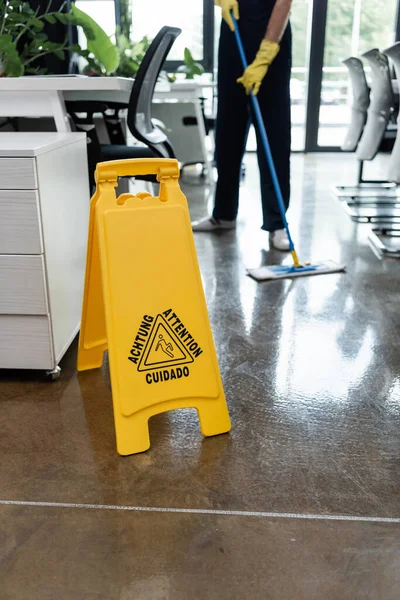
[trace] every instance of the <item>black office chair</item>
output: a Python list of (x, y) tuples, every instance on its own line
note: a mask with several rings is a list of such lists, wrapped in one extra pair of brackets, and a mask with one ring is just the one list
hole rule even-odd
[[(155, 86), (168, 54), (175, 40), (180, 35), (181, 29), (165, 26), (159, 32), (152, 42), (141, 63), (133, 84), (128, 106), (127, 123), (130, 132), (136, 139), (145, 144), (145, 147), (137, 146), (129, 146), (125, 144), (101, 144), (101, 150), (105, 160), (117, 160), (121, 159), (154, 157), (175, 158), (172, 147), (165, 133), (153, 125), (151, 110)], [(114, 128), (115, 136), (117, 115), (115, 112), (109, 119), (105, 114), (105, 123)], [(117, 103), (108, 103), (108, 108), (117, 111), (124, 106)]]
[(75, 129), (86, 134), (90, 190), (95, 187), (95, 182), (94, 175), (97, 163), (102, 161), (103, 158), (94, 120), (94, 115), (100, 113), (100, 114), (107, 110), (107, 104), (100, 102), (72, 101), (65, 104)]
[[(108, 102), (106, 104), (87, 101), (83, 103), (79, 102), (66, 102), (67, 109), (74, 122), (76, 129), (83, 131), (89, 130), (93, 133), (94, 121), (93, 116), (95, 112), (101, 112), (107, 128), (111, 142), (118, 142), (107, 144), (99, 144), (92, 141), (88, 148), (89, 157), (94, 154), (94, 160), (89, 158), (89, 163), (112, 160), (139, 158), (152, 158), (156, 157), (175, 158), (173, 149), (165, 133), (153, 125), (151, 113), (152, 102), (155, 86), (168, 54), (175, 40), (180, 35), (181, 29), (165, 26), (158, 33), (152, 42), (141, 63), (134, 81), (128, 104)], [(127, 124), (131, 134), (139, 141), (145, 146), (132, 146), (125, 143), (125, 136), (119, 116), (119, 110), (128, 108)], [(155, 176), (141, 176), (138, 179), (156, 182)], [(79, 111), (85, 109), (86, 117), (79, 117)], [(90, 173), (92, 180), (94, 171)]]

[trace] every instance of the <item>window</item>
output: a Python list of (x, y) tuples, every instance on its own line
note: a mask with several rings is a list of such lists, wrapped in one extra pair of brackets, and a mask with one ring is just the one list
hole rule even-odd
[(341, 61), (351, 56), (361, 57), (361, 54), (373, 48), (385, 49), (395, 41), (395, 26), (398, 0), (329, 0), (327, 17), (320, 113), (318, 139), (318, 146), (340, 146), (345, 136), (350, 115), (349, 106), (350, 102), (347, 70)]
[[(86, 13), (96, 21), (109, 36), (114, 35), (116, 26), (115, 17), (115, 7), (114, 0), (77, 0), (75, 3), (78, 8)], [(79, 43), (82, 47), (86, 47), (86, 37), (79, 27), (78, 29), (78, 39)]]
[(168, 57), (170, 61), (182, 61), (185, 47), (189, 48), (196, 61), (204, 61), (204, 47), (203, 8), (203, 0), (191, 0), (185, 3), (177, 2), (166, 2), (166, 0), (151, 0), (151, 15), (149, 15), (149, 0), (132, 0), (132, 38), (137, 41), (146, 35), (153, 38), (164, 25), (176, 26), (182, 29), (182, 33), (176, 40)]
[(306, 110), (309, 54), (310, 24), (310, 12), (312, 5), (312, 0), (293, 0), (291, 15), (290, 19), (291, 23), (293, 40), (291, 87), (292, 115), (292, 149), (297, 151), (304, 150), (305, 144)]

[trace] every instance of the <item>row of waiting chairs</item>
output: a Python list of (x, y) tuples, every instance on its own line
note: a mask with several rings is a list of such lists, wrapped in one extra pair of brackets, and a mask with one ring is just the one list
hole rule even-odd
[[(348, 213), (354, 221), (374, 223), (370, 239), (381, 253), (393, 254), (393, 247), (382, 243), (381, 234), (398, 236), (400, 232), (396, 224), (400, 224), (400, 199), (396, 188), (400, 181), (400, 131), (398, 126), (399, 116), (399, 95), (393, 91), (393, 68), (397, 81), (397, 85), (400, 89), (400, 42), (382, 52), (376, 49), (370, 50), (361, 56), (369, 64), (371, 86), (368, 85), (363, 63), (358, 57), (351, 57), (343, 61), (348, 70), (353, 94), (353, 100), (351, 121), (341, 150), (348, 152), (354, 152), (358, 162), (358, 181), (356, 186), (337, 186), (334, 191), (341, 198)], [(386, 181), (368, 181), (363, 178), (364, 162), (373, 160), (379, 152), (391, 152)]]

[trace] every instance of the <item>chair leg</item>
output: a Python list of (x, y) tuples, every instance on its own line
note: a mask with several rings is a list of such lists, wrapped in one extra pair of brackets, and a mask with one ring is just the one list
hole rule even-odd
[(382, 180), (366, 180), (363, 178), (364, 164), (364, 160), (358, 161), (357, 181), (358, 181), (356, 185), (342, 185), (334, 186), (333, 190), (334, 194), (340, 198), (347, 199), (349, 198), (354, 200), (357, 199), (365, 198), (369, 199), (374, 198), (378, 195), (384, 198), (397, 198), (397, 187), (394, 183)]
[[(370, 243), (374, 251), (381, 257), (400, 258), (400, 224), (396, 226), (385, 224), (380, 224), (382, 225), (373, 227), (368, 237)], [(389, 239), (399, 239), (399, 245), (390, 245), (381, 238), (387, 238), (389, 243)]]
[(362, 205), (356, 206), (350, 206), (344, 203), (344, 207), (347, 213), (354, 222), (359, 223), (372, 223), (376, 224), (389, 222), (395, 224), (400, 224), (400, 203), (396, 204), (386, 204), (382, 206), (372, 205), (366, 207)]
[(109, 137), (111, 144), (116, 145), (126, 145), (126, 138), (122, 128), (121, 120), (119, 116), (119, 110), (115, 110), (112, 115), (106, 114), (108, 113), (103, 113), (103, 118)]
[(358, 184), (361, 185), (359, 184), (363, 183), (363, 175), (364, 161), (358, 161)]
[(92, 115), (89, 115), (87, 119), (80, 119), (73, 114), (73, 120), (77, 131), (80, 131), (86, 134), (87, 148), (90, 188), (92, 192), (96, 185), (94, 176), (97, 164), (103, 160), (100, 143), (97, 134), (95, 124), (94, 126)]

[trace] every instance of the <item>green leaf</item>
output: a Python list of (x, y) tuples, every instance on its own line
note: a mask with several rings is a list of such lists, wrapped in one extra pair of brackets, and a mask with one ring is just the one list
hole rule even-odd
[(53, 52), (59, 59), (64, 60), (65, 58), (65, 53), (64, 51), (60, 49), (58, 50), (54, 49)]
[(23, 75), (24, 71), (22, 60), (17, 50), (16, 44), (13, 40), (11, 35), (3, 34), (0, 37), (0, 62), (3, 66), (2, 69), (5, 76), (16, 77)]
[(16, 21), (21, 24), (27, 22), (31, 17), (30, 15), (26, 15), (22, 13), (15, 11), (7, 13), (6, 25), (7, 25), (7, 21)]
[(44, 50), (51, 51), (53, 51), (59, 48), (59, 44), (47, 40), (43, 42), (41, 44)]
[(5, 51), (9, 49), (12, 45), (15, 49), (16, 48), (16, 44), (15, 44), (11, 35), (7, 34), (3, 34), (1, 35), (0, 36), (0, 51)]
[(77, 19), (73, 14), (69, 13), (59, 13), (57, 14), (62, 14), (62, 20), (65, 21), (70, 24), (75, 25), (77, 24)]
[(189, 49), (185, 47), (184, 56), (184, 64), (178, 68), (178, 72), (186, 74), (186, 79), (194, 79), (194, 75), (200, 75), (204, 73), (204, 67), (199, 63), (194, 61), (193, 57)]
[(192, 55), (189, 49), (185, 47), (184, 52), (184, 59), (185, 63), (189, 66), (191, 66), (194, 64), (194, 60)]
[(6, 76), (13, 77), (18, 77), (23, 76), (24, 72), (24, 66), (18, 54), (8, 56), (6, 61), (5, 66), (4, 72)]
[(63, 24), (67, 25), (68, 23), (68, 21), (66, 15), (62, 13), (56, 13), (54, 15), (57, 20)]
[(30, 2), (23, 2), (22, 4), (19, 2), (21, 12), (28, 12), (32, 14), (34, 14), (34, 12), (29, 3)]
[(35, 41), (40, 42), (38, 43), (42, 44), (48, 40), (48, 36), (44, 33), (37, 33), (35, 36)]
[(28, 67), (25, 69), (25, 73), (39, 75), (46, 75), (48, 72), (49, 71), (45, 68), (38, 68), (32, 67)]
[(90, 23), (81, 19), (74, 14), (70, 13), (64, 13), (62, 16), (62, 23), (69, 24), (75, 26), (81, 26), (87, 39), (88, 40), (92, 40), (96, 37)]
[(145, 46), (143, 42), (144, 41), (142, 41), (137, 43), (132, 47), (131, 52), (132, 50), (132, 55), (137, 55), (143, 53)]
[(27, 25), (31, 26), (33, 28), (38, 31), (40, 31), (44, 28), (44, 24), (42, 20), (36, 18), (34, 19), (29, 19), (31, 20), (27, 21)]
[(119, 35), (116, 39), (117, 46), (120, 52), (122, 52), (126, 50), (129, 50), (131, 47), (129, 40), (123, 35)]
[(78, 44), (73, 44), (68, 47), (68, 48), (70, 52), (75, 52), (79, 54), (81, 54), (83, 51), (80, 45)]
[(42, 47), (48, 40), (48, 39), (47, 35), (43, 34), (39, 34), (31, 40), (29, 44), (34, 49), (38, 49)]
[(204, 73), (204, 69), (202, 65), (200, 63), (196, 62), (195, 62), (193, 66), (192, 70), (195, 75), (201, 75)]
[(57, 22), (56, 17), (52, 14), (46, 14), (45, 13), (44, 18), (47, 22), (51, 24), (55, 24)]
[(119, 56), (117, 48), (116, 48), (102, 28), (88, 15), (79, 9), (73, 3), (71, 10), (72, 14), (78, 19), (78, 23), (86, 33), (85, 26), (88, 26), (92, 31), (94, 35), (94, 39), (88, 39), (87, 42), (89, 51), (93, 53), (97, 60), (104, 68), (107, 73), (115, 72), (119, 64)]

